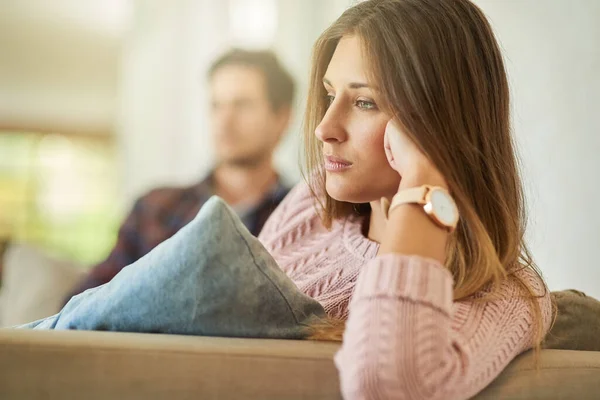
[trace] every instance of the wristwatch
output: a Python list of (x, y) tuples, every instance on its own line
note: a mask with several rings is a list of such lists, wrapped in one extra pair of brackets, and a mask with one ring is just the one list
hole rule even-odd
[(393, 197), (391, 204), (386, 198), (382, 198), (381, 203), (386, 219), (393, 208), (405, 204), (417, 204), (422, 205), (425, 212), (436, 224), (450, 232), (454, 231), (459, 220), (459, 214), (456, 204), (448, 191), (441, 187), (426, 185), (423, 186), (402, 190)]

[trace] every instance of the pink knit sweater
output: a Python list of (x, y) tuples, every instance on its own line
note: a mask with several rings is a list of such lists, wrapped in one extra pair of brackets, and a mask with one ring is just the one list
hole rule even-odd
[[(335, 359), (340, 376), (342, 394), (347, 399), (467, 399), (478, 393), (494, 380), (514, 357), (532, 347), (535, 327), (533, 310), (512, 280), (501, 286), (502, 297), (492, 302), (453, 301), (453, 279), (448, 270), (435, 261), (415, 256), (396, 254), (377, 256), (378, 244), (361, 235), (361, 218), (353, 217), (334, 222), (331, 230), (323, 228), (306, 185), (302, 183), (293, 189), (271, 216), (259, 237), (281, 267), (303, 292), (319, 301), (330, 316), (348, 318), (343, 344)], [(548, 330), (551, 317), (550, 297), (541, 280), (532, 271), (524, 270), (520, 274), (538, 294), (546, 294), (539, 300), (544, 318), (544, 331)]]

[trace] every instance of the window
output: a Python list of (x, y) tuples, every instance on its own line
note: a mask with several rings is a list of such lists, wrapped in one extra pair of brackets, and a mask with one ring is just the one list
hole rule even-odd
[(34, 244), (51, 253), (86, 264), (96, 263), (102, 260), (113, 245), (119, 220), (115, 201), (117, 190), (116, 146), (112, 136), (70, 135), (24, 132), (0, 131), (0, 238), (5, 237)]

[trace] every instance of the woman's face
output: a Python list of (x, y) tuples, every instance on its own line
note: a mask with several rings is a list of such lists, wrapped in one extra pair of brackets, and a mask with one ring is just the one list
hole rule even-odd
[(327, 92), (330, 105), (323, 119), (316, 129), (315, 134), (323, 145), (324, 162), (326, 173), (326, 191), (334, 200), (356, 203), (365, 203), (392, 196), (398, 191), (400, 176), (389, 166), (384, 149), (384, 131), (390, 116), (381, 111), (378, 107), (379, 92), (367, 79), (367, 61), (363, 58), (359, 38), (355, 36), (348, 36), (341, 39), (329, 64), (323, 80), (324, 86)]

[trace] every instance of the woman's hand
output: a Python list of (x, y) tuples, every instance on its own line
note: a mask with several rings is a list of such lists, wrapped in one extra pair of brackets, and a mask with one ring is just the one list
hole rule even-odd
[(384, 147), (386, 156), (391, 167), (399, 173), (402, 179), (400, 185), (400, 189), (414, 187), (426, 184), (440, 186), (447, 188), (446, 182), (442, 175), (428, 158), (408, 136), (402, 131), (394, 120), (390, 120), (386, 126), (384, 137)]
[[(379, 250), (379, 254), (392, 253), (397, 253), (409, 255), (416, 255), (437, 260), (443, 263), (445, 259), (445, 249), (447, 238), (447, 231), (439, 228), (423, 210), (422, 206), (406, 205), (401, 207), (397, 207), (390, 214), (386, 227), (386, 231)], [(441, 186), (447, 189), (447, 185), (443, 176), (428, 158), (406, 134), (402, 132), (394, 121), (390, 120), (386, 127), (384, 139), (385, 152), (389, 163), (401, 176), (399, 191), (410, 188), (425, 185)]]

